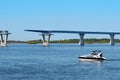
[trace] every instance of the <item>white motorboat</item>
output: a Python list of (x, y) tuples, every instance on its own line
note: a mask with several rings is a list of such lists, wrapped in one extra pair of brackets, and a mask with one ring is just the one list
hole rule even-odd
[(80, 58), (81, 61), (101, 61), (105, 60), (105, 57), (103, 57), (102, 52), (98, 50), (94, 51), (90, 54), (77, 57)]

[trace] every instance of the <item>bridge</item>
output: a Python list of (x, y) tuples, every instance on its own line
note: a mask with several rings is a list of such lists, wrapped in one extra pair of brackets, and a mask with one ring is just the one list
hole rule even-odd
[[(37, 32), (42, 33), (41, 36), (42, 34), (43, 42), (44, 47), (45, 46), (49, 45), (50, 38), (53, 32), (54, 33), (67, 33), (78, 34), (80, 36), (79, 45), (83, 46), (85, 44), (84, 41), (84, 35), (87, 34), (106, 34), (110, 36), (110, 43), (111, 45), (115, 45), (114, 37), (116, 34), (120, 34), (120, 32), (99, 32), (85, 31), (73, 31), (59, 30), (25, 30), (23, 31)], [(47, 41), (45, 38), (47, 38), (44, 36), (48, 36), (48, 37)]]
[(7, 31), (0, 31), (0, 46), (6, 47), (7, 46), (7, 42), (8, 36), (10, 34), (12, 34)]

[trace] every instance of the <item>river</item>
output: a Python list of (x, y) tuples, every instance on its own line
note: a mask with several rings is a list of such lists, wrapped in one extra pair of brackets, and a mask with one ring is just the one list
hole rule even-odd
[[(120, 44), (115, 44), (117, 45), (112, 46), (108, 44), (87, 44), (84, 46), (80, 46), (76, 44), (52, 44), (48, 47), (44, 47), (40, 44), (8, 44), (8, 47), (0, 47), (0, 80), (119, 80), (120, 78)], [(106, 60), (102, 62), (81, 62), (78, 58), (79, 55), (89, 54), (92, 50), (101, 50), (103, 54), (106, 58)]]

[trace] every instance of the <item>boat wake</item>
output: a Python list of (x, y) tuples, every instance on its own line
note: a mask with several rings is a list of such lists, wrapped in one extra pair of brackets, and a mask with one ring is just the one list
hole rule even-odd
[(120, 61), (120, 59), (107, 59), (104, 61)]

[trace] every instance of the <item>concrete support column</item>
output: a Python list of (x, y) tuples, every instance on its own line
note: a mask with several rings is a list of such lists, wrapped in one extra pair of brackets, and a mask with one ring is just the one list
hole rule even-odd
[(8, 32), (5, 32), (4, 37), (4, 44), (7, 45), (8, 36)]
[(7, 32), (9, 31), (0, 31), (0, 46), (7, 46), (7, 44), (8, 34), (11, 34)]
[(114, 38), (114, 34), (110, 34), (110, 43), (111, 45), (115, 45)]
[(4, 42), (3, 37), (3, 31), (0, 31), (0, 46), (4, 45), (3, 44), (3, 40)]
[(43, 33), (42, 36), (43, 44), (45, 41), (45, 35)]
[(0, 35), (0, 46), (3, 42), (3, 36), (1, 32)]
[(79, 44), (80, 46), (84, 46), (84, 34), (82, 32), (80, 35), (79, 33), (80, 39)]
[(48, 41), (47, 42), (49, 43), (51, 35), (52, 34), (48, 34)]
[[(48, 33), (47, 34), (45, 33), (42, 34), (43, 42), (43, 46), (49, 46), (49, 44), (50, 38), (52, 34)], [(46, 41), (46, 37), (47, 35), (47, 39)]]
[(1, 37), (2, 35), (0, 33), (0, 44), (2, 39)]

